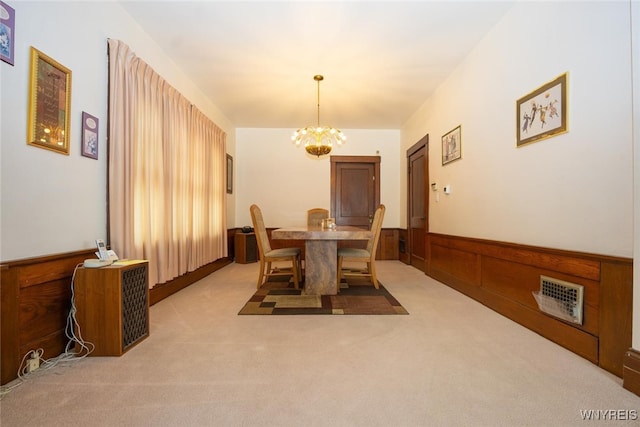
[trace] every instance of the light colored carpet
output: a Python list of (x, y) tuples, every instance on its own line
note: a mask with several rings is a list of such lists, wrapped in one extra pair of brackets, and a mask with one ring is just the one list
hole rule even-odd
[[(403, 316), (243, 316), (236, 315), (255, 290), (258, 264), (232, 264), (150, 308), (151, 336), (122, 356), (88, 358), (68, 367), (58, 367), (31, 378), (5, 396), (0, 403), (1, 426), (458, 426), (570, 426), (599, 425), (603, 422), (585, 422), (581, 411), (596, 410), (639, 411), (640, 398), (622, 388), (620, 379), (397, 260), (377, 262), (379, 278), (410, 314)], [(638, 420), (606, 422), (612, 425), (638, 425)]]

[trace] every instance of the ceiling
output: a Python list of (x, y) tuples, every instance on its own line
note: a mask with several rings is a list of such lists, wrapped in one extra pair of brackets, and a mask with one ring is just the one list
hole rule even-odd
[[(320, 84), (320, 124), (346, 129), (399, 129), (512, 6), (514, 1), (335, 1), (331, 2), (299, 1), (277, 2), (209, 1), (139, 1), (121, 0), (122, 6), (231, 121), (235, 127), (296, 128), (317, 124), (317, 85), (312, 76), (322, 74), (325, 78)], [(135, 52), (144, 60), (144, 52)]]

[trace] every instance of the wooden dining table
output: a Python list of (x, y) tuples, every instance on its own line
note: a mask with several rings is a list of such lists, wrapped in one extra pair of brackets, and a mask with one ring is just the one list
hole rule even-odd
[(294, 240), (305, 240), (305, 273), (303, 293), (309, 295), (334, 295), (338, 294), (337, 271), (337, 248), (339, 240), (369, 240), (372, 236), (370, 230), (360, 228), (352, 226), (337, 226), (331, 229), (320, 226), (305, 226), (307, 227), (284, 228), (272, 230), (271, 239)]

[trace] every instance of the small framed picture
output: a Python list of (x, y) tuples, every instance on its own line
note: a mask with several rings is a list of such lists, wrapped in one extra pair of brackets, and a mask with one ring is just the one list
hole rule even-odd
[(98, 141), (99, 119), (85, 112), (82, 112), (82, 137), (81, 152), (82, 156), (89, 157), (98, 160)]
[(516, 104), (517, 123), (516, 140), (517, 147), (533, 142), (539, 141), (563, 133), (567, 132), (567, 72), (519, 99)]
[(461, 126), (457, 126), (457, 127), (445, 134), (442, 138), (442, 165), (444, 165), (459, 159), (461, 158)]
[(2, 1), (0, 1), (0, 59), (5, 62), (11, 65), (14, 65), (15, 28), (15, 10)]
[(233, 159), (231, 155), (227, 154), (226, 157), (227, 164), (226, 165), (226, 191), (229, 195), (233, 193)]

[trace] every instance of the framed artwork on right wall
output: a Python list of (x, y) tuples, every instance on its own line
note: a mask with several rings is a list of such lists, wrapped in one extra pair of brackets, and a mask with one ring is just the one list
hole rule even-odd
[(459, 159), (461, 158), (462, 145), (461, 136), (461, 124), (455, 128), (442, 136), (442, 165), (444, 165)]
[(517, 118), (516, 141), (517, 147), (533, 142), (539, 141), (563, 133), (567, 132), (567, 118), (568, 114), (567, 95), (567, 72), (544, 85), (522, 97), (516, 103), (516, 112)]

